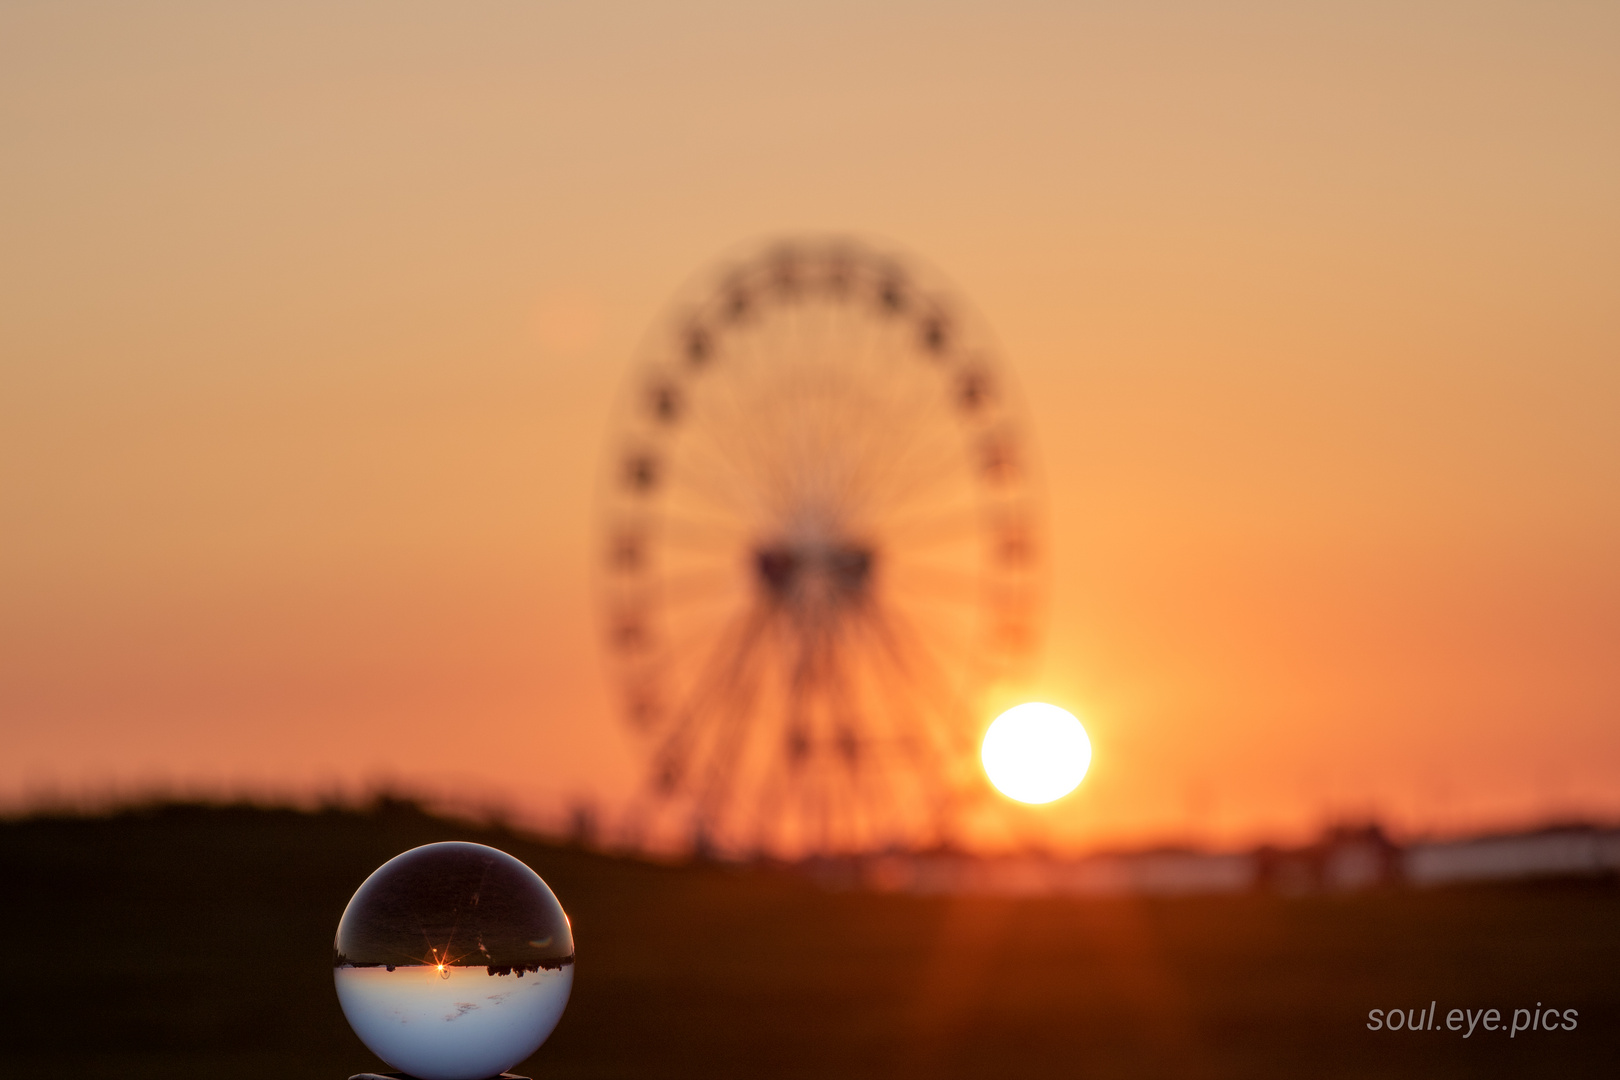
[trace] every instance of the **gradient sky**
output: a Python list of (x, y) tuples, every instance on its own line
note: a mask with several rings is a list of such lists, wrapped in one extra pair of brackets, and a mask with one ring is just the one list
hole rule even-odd
[(5, 4), (0, 23), (0, 800), (144, 787), (302, 792), (390, 780), (506, 801), (537, 815), (584, 796), (610, 807), (635, 781), (638, 751), (611, 714), (592, 602), (593, 493), (609, 412), (636, 345), (676, 289), (738, 242), (832, 229), (887, 239), (952, 277), (994, 328), (1030, 403), (1049, 490), (1054, 586), (1045, 661), (1028, 691), (1083, 715), (1097, 753), (1081, 791), (1033, 820), (1063, 844), (1298, 835), (1335, 816), (1377, 813), (1406, 830), (1456, 830), (1570, 814), (1620, 814), (1620, 7), (1606, 3), (1340, 3), (313, 4)]

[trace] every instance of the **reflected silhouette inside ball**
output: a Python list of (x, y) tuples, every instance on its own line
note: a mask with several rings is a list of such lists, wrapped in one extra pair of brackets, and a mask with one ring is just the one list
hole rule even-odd
[(559, 902), (541, 878), (520, 861), (490, 846), (448, 841), (412, 849), (385, 863), (362, 884), (343, 913), (334, 943), (335, 983), (344, 1014), (363, 1043), (392, 1067), (421, 1080), (484, 1080), (519, 1064), (545, 1041), (561, 1016), (571, 990), (574, 948), (570, 926)]

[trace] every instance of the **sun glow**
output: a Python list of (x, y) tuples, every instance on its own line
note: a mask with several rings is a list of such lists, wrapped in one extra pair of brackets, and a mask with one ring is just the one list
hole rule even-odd
[(430, 947), (430, 958), (425, 958), (424, 962), (431, 964), (441, 979), (448, 979), (450, 975), (449, 966), (458, 962), (466, 955), (454, 957), (449, 956), (449, 945), (442, 951), (435, 947)]
[(1076, 789), (1088, 770), (1092, 754), (1091, 742), (1079, 720), (1072, 713), (1051, 704), (1031, 702), (1006, 710), (991, 723), (982, 743), (981, 758), (986, 774), (997, 790), (1015, 800), (1031, 804), (1049, 803)]

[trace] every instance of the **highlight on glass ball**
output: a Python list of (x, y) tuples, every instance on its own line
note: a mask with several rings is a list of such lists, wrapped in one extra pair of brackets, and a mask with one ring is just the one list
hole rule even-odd
[(987, 775), (994, 787), (1009, 798), (1028, 804), (1050, 803), (1072, 792), (1082, 782), (1093, 756), (1089, 738), (1078, 718), (1058, 706), (1032, 701), (1007, 710), (991, 723), (982, 742), (981, 759)]
[(505, 1072), (532, 1054), (553, 1031), (568, 1001), (573, 977), (574, 943), (566, 914), (547, 884), (523, 862), (493, 847), (468, 842), (444, 842), (417, 847), (386, 862), (361, 885), (343, 913), (334, 942), (334, 975), (338, 997), (348, 1022), (365, 1045), (392, 1067), (419, 1080), (483, 1080)]

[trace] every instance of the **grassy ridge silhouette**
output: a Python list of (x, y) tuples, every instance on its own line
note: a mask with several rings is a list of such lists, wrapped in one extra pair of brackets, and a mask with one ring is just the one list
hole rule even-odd
[[(920, 897), (825, 891), (789, 871), (708, 865), (662, 866), (541, 841), (503, 828), (437, 818), (411, 803), (384, 799), (368, 810), (301, 811), (247, 806), (156, 805), (97, 817), (37, 817), (0, 823), (1, 906), (14, 976), (0, 980), (1, 1075), (23, 1077), (94, 1071), (125, 1080), (211, 1078), (339, 1080), (380, 1065), (347, 1029), (331, 986), (331, 947), (337, 921), (354, 888), (385, 859), (420, 843), (461, 838), (500, 846), (537, 869), (571, 914), (579, 954), (574, 999), (552, 1039), (519, 1071), (540, 1077), (1271, 1077), (1600, 1075), (1615, 1059), (1620, 982), (1620, 891), (1608, 880), (1285, 899), (1267, 895), (1113, 900)], [(1366, 1031), (1368, 1009), (1425, 1006), (1437, 999), (1440, 1009), (1553, 1005), (1580, 1010), (1579, 1030), (1519, 1037)]]

